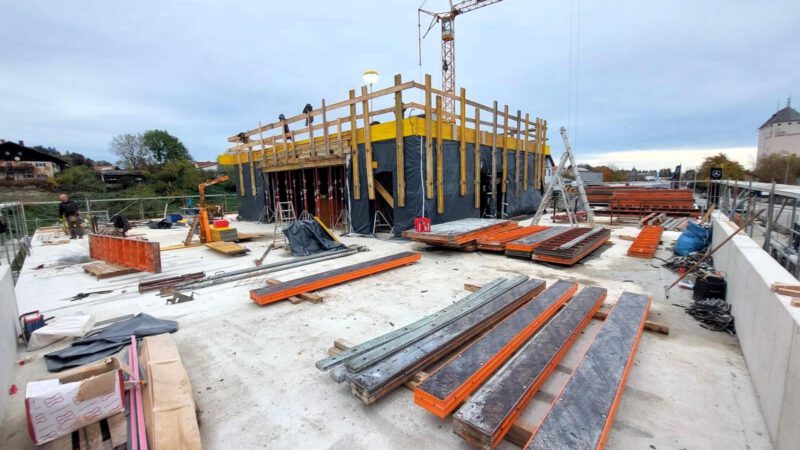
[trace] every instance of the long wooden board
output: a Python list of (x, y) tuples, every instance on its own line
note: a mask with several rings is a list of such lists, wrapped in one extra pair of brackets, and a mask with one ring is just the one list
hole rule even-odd
[(560, 280), (529, 302), (521, 307), (488, 332), (476, 340), (415, 388), (414, 397), (415, 403), (442, 419), (454, 410), (545, 323), (550, 319), (577, 290), (577, 283), (569, 281)]
[(284, 282), (250, 291), (250, 298), (259, 305), (264, 305), (288, 298), (306, 292), (310, 292), (384, 271), (414, 263), (420, 259), (421, 254), (416, 252), (403, 252), (397, 254), (371, 260)]
[(543, 328), (529, 341), (485, 384), (454, 414), (454, 432), (476, 447), (488, 449), (497, 445), (511, 429), (523, 409), (538, 391), (569, 349), (572, 344), (605, 300), (607, 290), (595, 287), (586, 287), (579, 293)]
[(612, 310), (596, 337), (560, 394), (556, 398), (526, 447), (528, 449), (557, 448), (574, 448), (599, 449), (604, 446), (613, 423), (614, 416), (623, 392), (626, 379), (632, 365), (650, 305), (650, 298), (646, 295), (624, 292)]
[(405, 382), (418, 371), (449, 353), (480, 333), (496, 324), (519, 307), (544, 290), (545, 284), (542, 280), (527, 280), (526, 282), (497, 297), (492, 301), (412, 345), (357, 374), (351, 380), (352, 392), (366, 404), (371, 404)]

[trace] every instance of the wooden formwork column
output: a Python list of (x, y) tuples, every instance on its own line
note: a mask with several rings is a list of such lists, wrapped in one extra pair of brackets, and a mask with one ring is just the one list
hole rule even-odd
[(256, 192), (255, 167), (255, 161), (253, 153), (253, 143), (248, 148), (248, 156), (249, 172), (251, 180), (251, 193), (254, 198), (257, 194)]
[(315, 145), (313, 121), (313, 117), (310, 112), (306, 114), (306, 120), (309, 136), (309, 157), (312, 158), (317, 156), (317, 153)]
[(243, 176), (244, 174), (241, 154), (241, 150), (236, 149), (238, 168), (238, 173), (240, 184), (240, 196), (244, 197), (245, 193), (244, 182)]
[(542, 127), (541, 138), (541, 167), (540, 172), (542, 181), (544, 179), (545, 171), (546, 158), (545, 157), (547, 137), (547, 121), (540, 118)]
[(336, 121), (337, 133), (337, 141), (338, 153), (340, 157), (344, 157), (344, 148), (343, 141), (342, 126), (342, 122), (341, 117), (338, 117)]
[(442, 97), (437, 95), (436, 100), (436, 119), (437, 127), (436, 131), (437, 149), (436, 171), (437, 185), (437, 211), (440, 215), (444, 213), (444, 179), (443, 146), (444, 142), (443, 135), (443, 124)]
[(276, 140), (276, 136), (272, 136), (270, 139), (271, 148), (273, 153), (273, 164), (277, 166), (277, 153)]
[(328, 126), (326, 107), (326, 102), (324, 98), (321, 101), (322, 116), (323, 128), (323, 135), (325, 150), (325, 154), (328, 155), (331, 153), (330, 148), (330, 142)]
[(395, 106), (394, 110), (396, 126), (396, 159), (397, 193), (396, 195), (398, 207), (405, 207), (405, 186), (404, 163), (404, 143), (403, 120), (403, 110), (402, 91), (399, 87), (402, 83), (402, 79), (400, 74), (396, 74), (394, 80), (395, 86), (398, 90), (395, 93)]
[(286, 131), (286, 120), (281, 118), (280, 122), (282, 137), (283, 154), (284, 158), (284, 162), (288, 162), (288, 139)]
[(434, 196), (433, 173), (433, 159), (432, 136), (432, 130), (431, 83), (431, 76), (426, 73), (425, 80), (425, 135), (426, 179), (426, 184), (427, 198), (431, 200)]
[(520, 154), (524, 156), (524, 153), (521, 153), (521, 137), (520, 132), (522, 127), (521, 112), (520, 110), (517, 110), (516, 121), (516, 131), (514, 140), (515, 160), (515, 192), (517, 196), (520, 192), (520, 182), (521, 178), (520, 174), (521, 170), (521, 158)]
[(460, 161), (460, 194), (462, 197), (466, 195), (467, 191), (466, 185), (467, 181), (466, 156), (466, 97), (465, 88), (460, 88), (460, 129), (459, 133), (460, 145), (459, 153)]
[(259, 121), (259, 133), (262, 155), (261, 153), (262, 167), (262, 172), (266, 171), (267, 166), (266, 143), (263, 136), (263, 131), (261, 130), (262, 126), (261, 121)]
[(368, 190), (368, 197), (371, 201), (375, 199), (374, 182), (372, 156), (371, 135), (369, 101), (368, 90), (367, 86), (362, 86), (362, 96), (363, 100), (362, 105), (363, 114), (364, 134), (365, 151), (366, 171)]
[(475, 203), (474, 201), (475, 208), (480, 208), (480, 152), (481, 142), (480, 119), (480, 108), (475, 106), (475, 125), (474, 148), (474, 187)]
[(497, 195), (496, 188), (496, 176), (497, 168), (496, 153), (497, 147), (498, 109), (498, 105), (497, 101), (493, 101), (492, 140), (491, 163), (491, 183), (492, 185), (491, 196), (493, 204), (496, 205), (496, 199)]
[(349, 92), (350, 106), (350, 134), (351, 156), (351, 163), (353, 178), (353, 198), (359, 201), (360, 197), (359, 160), (359, 155), (357, 137), (356, 108), (355, 99), (355, 90), (351, 89)]
[(529, 113), (526, 113), (525, 117), (524, 126), (523, 151), (524, 158), (523, 177), (523, 190), (527, 192), (529, 179), (528, 175), (529, 169), (529, 165), (528, 158), (529, 148), (528, 146), (529, 138), (528, 134), (530, 122), (529, 121)]
[(502, 193), (506, 193), (507, 189), (507, 176), (508, 164), (507, 157), (508, 147), (507, 143), (508, 131), (508, 125), (509, 117), (508, 113), (509, 109), (508, 105), (505, 105), (503, 115), (503, 125), (502, 160), (502, 176), (501, 185)]

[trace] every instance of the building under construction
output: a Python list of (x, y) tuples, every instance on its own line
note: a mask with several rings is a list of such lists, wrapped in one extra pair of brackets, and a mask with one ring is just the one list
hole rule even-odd
[[(415, 217), (429, 217), (432, 224), (472, 217), (508, 217), (535, 212), (541, 198), (547, 154), (547, 122), (519, 110), (511, 112), (508, 105), (499, 108), (496, 100), (489, 106), (467, 99), (464, 87), (457, 96), (432, 87), (430, 75), (426, 75), (424, 84), (412, 81), (403, 82), (396, 74), (393, 86), (372, 92), (364, 85), (360, 93), (350, 90), (348, 99), (332, 103), (322, 100), (318, 106), (306, 105), (301, 114), (276, 121), (229, 137), (230, 147), (219, 159), (220, 164), (236, 166), (240, 216), (247, 220), (272, 221), (278, 209), (291, 209), (295, 216), (316, 215), (329, 226), (348, 228), (357, 233), (370, 234), (383, 227), (397, 233), (413, 227)], [(454, 102), (454, 113), (450, 114), (441, 106), (446, 98)]]

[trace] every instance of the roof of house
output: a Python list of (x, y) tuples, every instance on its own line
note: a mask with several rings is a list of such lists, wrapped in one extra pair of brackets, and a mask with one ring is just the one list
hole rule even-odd
[(778, 111), (769, 118), (763, 125), (758, 128), (761, 129), (769, 125), (777, 123), (781, 123), (793, 121), (800, 121), (800, 112), (787, 105), (786, 107)]
[(203, 168), (215, 166), (218, 164), (216, 161), (195, 161), (194, 163), (195, 167), (199, 168)]
[[(70, 165), (65, 160), (55, 155), (50, 154), (34, 149), (26, 147), (10, 141), (0, 143), (0, 160), (15, 160), (15, 157), (19, 157), (19, 161), (47, 161), (55, 163), (62, 167)], [(7, 156), (6, 152), (10, 153)]]

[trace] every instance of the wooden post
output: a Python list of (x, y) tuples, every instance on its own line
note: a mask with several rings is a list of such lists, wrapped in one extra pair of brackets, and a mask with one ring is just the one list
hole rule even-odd
[(306, 114), (306, 119), (309, 136), (309, 158), (316, 157), (317, 155), (314, 138), (314, 129), (312, 121), (312, 117), (311, 112)]
[(276, 140), (276, 136), (271, 136), (271, 146), (273, 153), (273, 164), (277, 166), (277, 153)]
[(251, 181), (251, 193), (254, 198), (256, 196), (256, 192), (255, 169), (255, 162), (253, 154), (253, 144), (250, 144), (248, 151), (248, 158), (249, 170)]
[(292, 157), (295, 161), (296, 163), (297, 157), (296, 138), (295, 131), (291, 129), (290, 133), (291, 139)]
[(241, 152), (240, 150), (236, 150), (237, 154), (238, 172), (240, 184), (240, 196), (244, 197), (245, 193), (243, 174), (244, 175), (242, 160), (241, 157)]
[(502, 178), (501, 183), (502, 193), (506, 193), (507, 189), (507, 173), (508, 167), (507, 154), (508, 148), (507, 144), (508, 128), (508, 105), (505, 105), (503, 114), (504, 118), (503, 131), (502, 162)]
[(497, 120), (498, 112), (498, 106), (497, 101), (493, 101), (493, 106), (492, 138), (492, 148), (491, 155), (492, 153), (491, 168), (491, 181), (492, 185), (491, 196), (493, 204), (496, 205), (497, 199), (496, 184), (497, 160), (496, 162), (497, 139), (497, 132), (498, 124)]
[(330, 143), (327, 118), (326, 105), (324, 97), (321, 101), (322, 113), (323, 129), (323, 133), (325, 150), (325, 154), (328, 155), (331, 153), (330, 147)]
[(437, 177), (437, 212), (440, 214), (444, 214), (444, 194), (443, 181), (444, 177), (443, 158), (443, 145), (444, 141), (443, 136), (443, 124), (442, 97), (437, 95), (436, 100), (436, 117), (437, 127), (436, 131), (437, 147), (436, 175)]
[(370, 129), (370, 115), (368, 90), (367, 86), (362, 86), (362, 92), (361, 92), (363, 100), (362, 105), (363, 114), (364, 132), (365, 155), (366, 165), (366, 171), (368, 190), (368, 197), (370, 200), (374, 200), (375, 196), (373, 174), (373, 165)]
[(357, 138), (356, 109), (356, 105), (354, 101), (355, 97), (355, 90), (351, 89), (349, 92), (349, 97), (352, 102), (350, 105), (350, 130), (351, 160), (353, 176), (353, 198), (359, 201), (360, 197), (359, 163), (359, 155)]
[(260, 120), (259, 122), (259, 130), (260, 140), (262, 152), (262, 172), (266, 170), (267, 164), (266, 148), (266, 144), (263, 136), (263, 132), (261, 129), (262, 125)]
[(467, 172), (466, 167), (466, 97), (465, 88), (460, 88), (460, 125), (461, 125), (459, 133), (460, 145), (460, 196), (465, 196), (467, 192), (466, 185)]
[(286, 122), (283, 118), (280, 122), (282, 137), (283, 152), (284, 158), (284, 162), (288, 162), (288, 150), (287, 146), (288, 144), (287, 139), (286, 126)]
[(337, 139), (338, 153), (340, 157), (343, 157), (344, 155), (342, 128), (342, 121), (341, 117), (338, 117), (336, 122), (337, 130)]
[(480, 120), (480, 108), (475, 106), (475, 127), (474, 150), (474, 184), (475, 208), (480, 208), (480, 153), (481, 143)]
[(528, 134), (529, 126), (529, 113), (526, 113), (525, 118), (524, 127), (523, 150), (524, 159), (523, 178), (523, 190), (527, 191), (528, 187), (528, 179), (529, 181), (528, 173), (529, 169), (528, 156), (529, 158), (528, 151), (529, 153), (528, 144), (529, 138)]
[(395, 93), (395, 107), (396, 137), (396, 156), (397, 196), (397, 207), (405, 207), (405, 188), (404, 165), (404, 143), (403, 122), (402, 91), (398, 88), (402, 83), (401, 74), (396, 74), (394, 79), (395, 85), (398, 89)]
[(425, 133), (426, 141), (425, 145), (426, 167), (426, 184), (427, 198), (431, 200), (434, 196), (433, 175), (433, 159), (432, 136), (432, 130), (431, 91), (431, 76), (426, 73), (425, 80)]
[(520, 174), (521, 170), (521, 154), (524, 158), (525, 154), (521, 150), (521, 137), (520, 133), (522, 128), (521, 111), (517, 109), (516, 122), (516, 130), (514, 142), (515, 156), (515, 192), (518, 197), (520, 190), (520, 182), (521, 178)]

